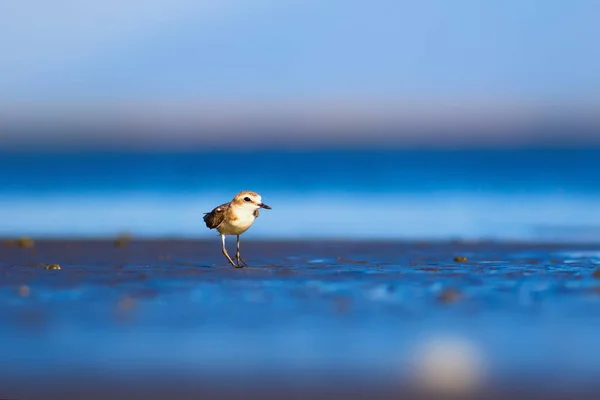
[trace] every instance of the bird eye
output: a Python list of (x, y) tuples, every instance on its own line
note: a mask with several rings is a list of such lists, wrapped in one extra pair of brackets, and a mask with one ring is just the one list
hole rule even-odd
[(252, 200), (248, 197), (246, 197), (245, 196), (244, 201), (249, 202)]

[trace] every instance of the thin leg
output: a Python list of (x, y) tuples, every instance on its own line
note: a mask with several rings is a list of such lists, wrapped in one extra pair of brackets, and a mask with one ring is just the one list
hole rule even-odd
[(225, 244), (225, 235), (221, 235), (222, 241), (222, 252), (225, 257), (226, 257), (233, 267), (237, 267), (229, 255), (226, 249)]
[(242, 264), (247, 267), (248, 265), (243, 259), (241, 256), (240, 251), (240, 235), (237, 235), (237, 248), (236, 257), (238, 265), (239, 268), (240, 266), (241, 268)]

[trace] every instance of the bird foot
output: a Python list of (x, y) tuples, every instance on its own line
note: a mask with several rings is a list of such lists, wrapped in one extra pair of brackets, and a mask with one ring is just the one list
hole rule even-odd
[(248, 267), (248, 265), (238, 253), (236, 256), (237, 264), (237, 268), (238, 268)]

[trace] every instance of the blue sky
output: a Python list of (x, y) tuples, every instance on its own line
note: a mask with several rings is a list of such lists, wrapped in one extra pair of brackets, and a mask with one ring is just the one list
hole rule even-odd
[(76, 0), (9, 0), (0, 4), (0, 101), (40, 100), (257, 99), (382, 96), (417, 97), (437, 96), (456, 97), (576, 98), (597, 95), (600, 84), (600, 23), (600, 2), (593, 0), (424, 0), (416, 1), (388, 0), (355, 1), (351, 0), (110, 0), (98, 1)]

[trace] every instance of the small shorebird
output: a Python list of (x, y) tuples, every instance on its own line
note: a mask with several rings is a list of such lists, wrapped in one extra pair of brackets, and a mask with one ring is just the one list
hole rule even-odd
[[(263, 203), (260, 195), (251, 191), (242, 191), (237, 194), (231, 202), (225, 203), (215, 208), (210, 212), (205, 214), (203, 218), (206, 224), (209, 229), (216, 229), (220, 233), (222, 241), (222, 252), (234, 268), (240, 268), (248, 265), (242, 258), (240, 254), (240, 235), (244, 233), (253, 223), (259, 215), (259, 208), (271, 209), (271, 207)], [(237, 249), (236, 254), (237, 266), (233, 261), (227, 252), (225, 245), (225, 235), (237, 235)]]

